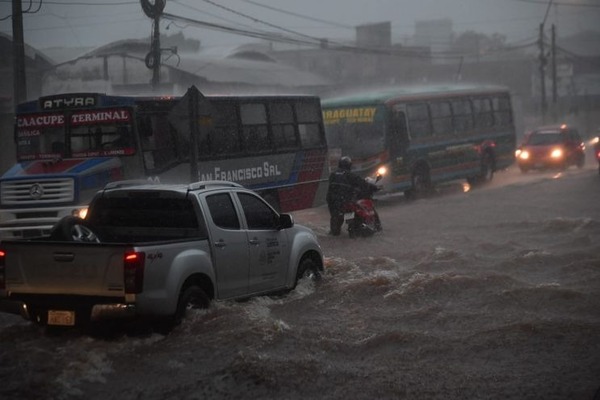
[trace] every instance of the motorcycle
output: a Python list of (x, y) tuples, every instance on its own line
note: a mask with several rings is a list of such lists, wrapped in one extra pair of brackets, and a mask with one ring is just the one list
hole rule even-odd
[(350, 238), (361, 237), (368, 237), (382, 230), (381, 222), (378, 214), (375, 209), (373, 196), (380, 188), (374, 184), (381, 179), (381, 175), (377, 175), (375, 179), (368, 177), (364, 179), (368, 184), (356, 193), (355, 200), (346, 204), (344, 208), (345, 213), (344, 218), (347, 225), (348, 234)]

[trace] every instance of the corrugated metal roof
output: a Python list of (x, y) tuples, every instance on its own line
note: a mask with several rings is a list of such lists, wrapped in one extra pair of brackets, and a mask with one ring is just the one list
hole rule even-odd
[[(163, 65), (167, 68), (181, 71), (187, 74), (194, 75), (206, 82), (222, 84), (240, 84), (262, 86), (273, 86), (294, 88), (305, 87), (316, 87), (332, 84), (328, 79), (312, 73), (299, 70), (291, 66), (280, 63), (255, 48), (244, 46), (236, 47), (204, 48), (198, 53), (182, 53), (167, 57), (163, 54)], [(128, 58), (143, 59), (149, 49), (147, 43), (137, 40), (124, 40), (111, 43), (91, 51), (86, 54), (68, 62), (70, 64), (75, 64), (84, 59), (90, 60), (96, 57), (117, 56)], [(71, 79), (78, 79), (74, 75)]]
[(181, 56), (180, 64), (172, 67), (199, 76), (209, 81), (222, 83), (231, 82), (248, 83), (256, 85), (285, 86), (289, 87), (320, 86), (330, 84), (328, 80), (315, 74), (298, 70), (290, 66), (270, 61), (260, 61), (253, 59), (234, 57), (220, 58), (212, 58), (200, 56), (191, 56), (186, 54)]

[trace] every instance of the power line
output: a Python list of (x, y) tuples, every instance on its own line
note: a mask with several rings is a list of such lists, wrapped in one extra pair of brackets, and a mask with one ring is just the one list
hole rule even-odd
[(241, 0), (241, 1), (258, 6), (263, 8), (268, 9), (285, 14), (301, 18), (308, 20), (327, 24), (342, 28), (353, 29), (355, 27), (336, 23), (338, 22), (329, 21), (308, 16), (293, 12), (274, 7), (265, 5), (251, 0)]
[(220, 8), (227, 11), (251, 20), (255, 22), (261, 23), (267, 26), (284, 31), (285, 32), (304, 37), (313, 40), (319, 40), (315, 38), (298, 32), (296, 32), (288, 29), (277, 25), (272, 24), (267, 22), (232, 9), (221, 5), (214, 2), (210, 0), (202, 0), (205, 2), (212, 5)]
[(135, 1), (111, 2), (82, 2), (50, 1), (44, 1), (45, 4), (58, 5), (64, 5), (73, 6), (71, 5), (80, 6), (117, 6), (126, 5), (139, 4), (139, 2)]
[[(40, 10), (42, 6), (42, 1), (44, 0), (40, 0), (39, 4), (36, 10), (35, 11), (31, 11), (31, 9), (33, 5), (33, 0), (30, 0), (28, 8), (25, 10), (21, 10), (21, 14), (34, 14), (40, 11)], [(12, 17), (14, 15), (10, 14), (5, 17), (0, 18), (0, 21), (3, 21), (8, 19)]]
[[(168, 13), (163, 13), (163, 17), (170, 20), (179, 20), (191, 25), (195, 25), (210, 29), (276, 42), (314, 47), (320, 47), (321, 43), (321, 39), (313, 38), (309, 40), (260, 31), (245, 30), (193, 19)], [(455, 60), (468, 55), (476, 55), (476, 53), (460, 54), (449, 54), (424, 55), (416, 53), (410, 49), (369, 48), (358, 46), (354, 46), (333, 42), (328, 42), (338, 47), (328, 47), (323, 50), (334, 51), (349, 52), (367, 54), (375, 54), (415, 58), (430, 59), (442, 59)], [(484, 54), (488, 56), (496, 53), (513, 51), (530, 47), (536, 45), (535, 41), (532, 42), (513, 46), (507, 46)]]
[[(600, 4), (584, 3), (571, 3), (557, 2), (553, 2), (553, 5), (568, 7), (583, 7), (596, 8), (600, 8)], [(544, 0), (511, 0), (514, 1), (525, 3), (539, 4), (548, 5), (548, 1)]]
[(249, 25), (238, 23), (213, 13), (208, 12), (189, 5), (177, 0), (173, 0), (173, 3), (178, 5), (206, 15), (226, 22), (231, 23), (242, 26), (250, 27)]

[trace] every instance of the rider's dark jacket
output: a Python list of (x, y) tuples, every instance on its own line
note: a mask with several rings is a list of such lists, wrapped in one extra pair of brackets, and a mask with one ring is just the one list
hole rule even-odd
[(356, 193), (370, 184), (356, 174), (350, 171), (342, 169), (338, 169), (338, 170), (330, 174), (329, 181), (329, 185), (326, 199), (330, 209), (341, 211), (344, 205), (349, 202), (354, 201)]

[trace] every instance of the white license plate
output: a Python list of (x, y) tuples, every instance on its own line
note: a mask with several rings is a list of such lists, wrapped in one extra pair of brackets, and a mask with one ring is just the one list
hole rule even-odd
[(354, 212), (349, 212), (351, 213), (345, 213), (344, 215), (344, 219), (346, 220), (353, 219), (354, 217)]
[(75, 311), (52, 310), (48, 310), (48, 325), (72, 326), (76, 325), (75, 324)]

